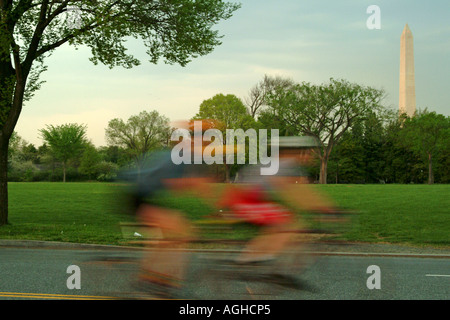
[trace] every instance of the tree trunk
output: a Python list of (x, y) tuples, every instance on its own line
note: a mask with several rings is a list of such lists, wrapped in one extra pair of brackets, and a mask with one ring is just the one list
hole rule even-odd
[[(25, 74), (21, 73), (16, 79), (13, 92), (8, 90), (8, 86), (14, 84), (9, 82), (10, 78), (14, 73), (11, 71), (5, 71), (7, 68), (4, 63), (0, 63), (0, 91), (0, 111), (5, 112), (7, 116), (0, 124), (0, 226), (8, 223), (8, 209), (7, 166), (9, 141), (16, 125), (23, 106), (23, 99), (28, 71)], [(13, 100), (11, 104), (11, 98), (13, 95)]]
[(9, 140), (4, 136), (0, 133), (0, 226), (4, 225), (8, 223), (8, 198), (7, 177), (7, 170), (8, 148)]
[(320, 157), (321, 161), (320, 174), (319, 183), (322, 184), (327, 184), (327, 168), (329, 159), (334, 143), (334, 142), (331, 138), (328, 142), (328, 144), (323, 151), (322, 155)]
[(339, 168), (339, 164), (337, 161), (336, 170), (336, 184), (338, 184), (338, 183), (339, 179), (338, 181)]
[(327, 184), (327, 172), (328, 156), (326, 155), (321, 158), (320, 176), (319, 181), (320, 184)]
[(67, 163), (63, 162), (63, 181), (65, 184), (66, 180), (66, 164)]
[(434, 177), (432, 165), (432, 156), (430, 152), (428, 155), (428, 184), (434, 184)]
[(224, 165), (225, 167), (225, 182), (228, 183), (230, 182), (230, 169), (229, 165), (225, 163)]

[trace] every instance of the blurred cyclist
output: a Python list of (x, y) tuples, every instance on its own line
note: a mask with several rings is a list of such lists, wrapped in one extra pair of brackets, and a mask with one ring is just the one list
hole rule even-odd
[(235, 216), (247, 222), (261, 227), (261, 233), (249, 241), (236, 262), (248, 263), (272, 260), (286, 249), (294, 235), (293, 231), (302, 227), (301, 222), (286, 205), (280, 203), (279, 199), (299, 209), (324, 212), (333, 211), (334, 206), (329, 199), (315, 192), (308, 186), (309, 178), (305, 168), (311, 164), (313, 149), (318, 146), (317, 141), (311, 137), (280, 137), (278, 145), (279, 149), (279, 171), (274, 175), (261, 175), (261, 165), (248, 165), (239, 171), (237, 184), (228, 186), (218, 206), (226, 208), (232, 212)]
[[(145, 292), (155, 297), (164, 298), (177, 298), (183, 285), (188, 264), (188, 253), (184, 249), (193, 237), (193, 227), (182, 211), (168, 207), (158, 200), (160, 195), (168, 192), (171, 197), (180, 192), (194, 192), (196, 196), (208, 194), (206, 183), (211, 181), (204, 173), (200, 166), (187, 163), (175, 164), (172, 160), (172, 150), (168, 148), (152, 152), (144, 157), (145, 161), (139, 170), (129, 171), (122, 174), (125, 180), (132, 182), (130, 193), (137, 220), (142, 224), (150, 228), (158, 228), (162, 235), (162, 239), (148, 244), (150, 248), (141, 262), (141, 270), (139, 276), (139, 284)], [(203, 146), (195, 147), (192, 141), (188, 139), (183, 143), (190, 144), (191, 156), (193, 157), (195, 153), (202, 152)], [(204, 126), (205, 131), (209, 126)]]

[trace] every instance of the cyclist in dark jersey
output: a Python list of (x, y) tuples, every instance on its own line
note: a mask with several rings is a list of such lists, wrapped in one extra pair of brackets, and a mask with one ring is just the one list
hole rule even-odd
[[(189, 253), (185, 250), (169, 250), (185, 248), (193, 236), (193, 227), (182, 211), (164, 206), (159, 200), (160, 195), (169, 192), (171, 196), (175, 196), (173, 192), (184, 191), (194, 192), (198, 196), (202, 194), (203, 198), (208, 196), (208, 188), (207, 184), (210, 180), (201, 168), (202, 165), (192, 164), (173, 164), (171, 149), (163, 149), (144, 156), (145, 161), (142, 162), (139, 170), (133, 170), (122, 173), (122, 180), (132, 182), (129, 192), (136, 217), (139, 222), (148, 227), (157, 228), (161, 231), (162, 239), (156, 245), (152, 245), (142, 260), (139, 281), (146, 292), (158, 297), (167, 298), (178, 297), (178, 289), (182, 287), (187, 269)], [(202, 150), (191, 149), (192, 154)]]

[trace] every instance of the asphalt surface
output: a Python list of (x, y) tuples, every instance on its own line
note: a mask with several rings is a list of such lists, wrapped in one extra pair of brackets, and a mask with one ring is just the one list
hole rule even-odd
[[(308, 264), (301, 274), (294, 270), (288, 270), (285, 274), (295, 278), (300, 286), (292, 288), (284, 283), (263, 280), (255, 274), (267, 273), (266, 267), (256, 269), (252, 267), (231, 267), (221, 261), (231, 261), (240, 248), (223, 250), (192, 250), (188, 252), (191, 257), (186, 284), (177, 297), (181, 299), (208, 300), (270, 299), (275, 300), (448, 300), (450, 296), (450, 249), (426, 248), (381, 244), (355, 244), (321, 244), (308, 251)], [(72, 299), (114, 299), (126, 297), (134, 299), (140, 297), (142, 292), (135, 285), (137, 271), (144, 251), (136, 248), (34, 241), (18, 241), (0, 240), (0, 299), (55, 299), (59, 300)], [(80, 289), (68, 287), (68, 280), (72, 274), (69, 270), (69, 266), (78, 266), (80, 270)], [(369, 288), (368, 279), (375, 274), (369, 270), (370, 265), (378, 267), (378, 288)]]

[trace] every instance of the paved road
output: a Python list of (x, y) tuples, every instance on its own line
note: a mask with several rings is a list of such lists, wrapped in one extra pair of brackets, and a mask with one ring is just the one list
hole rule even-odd
[[(349, 299), (366, 300), (386, 299), (445, 300), (450, 299), (450, 256), (446, 255), (399, 255), (391, 253), (387, 254), (336, 253), (315, 255), (315, 261), (299, 278), (303, 284), (301, 290), (294, 290), (258, 282), (221, 280), (220, 273), (205, 273), (209, 268), (204, 262), (219, 257), (217, 253), (207, 252), (193, 252), (187, 285), (184, 292), (186, 298), (203, 299), (260, 299), (345, 300)], [(133, 283), (142, 251), (114, 249), (22, 248), (0, 247), (0, 299), (107, 299), (119, 296), (125, 292), (136, 292)], [(67, 268), (73, 265), (80, 266), (80, 288), (68, 289), (67, 282), (73, 273)], [(378, 266), (380, 289), (368, 289), (367, 279), (376, 275), (372, 271), (368, 274), (368, 266)], [(220, 258), (224, 258), (225, 253), (221, 252)], [(228, 253), (228, 258), (232, 258), (233, 253)], [(211, 277), (214, 281), (211, 286)]]

